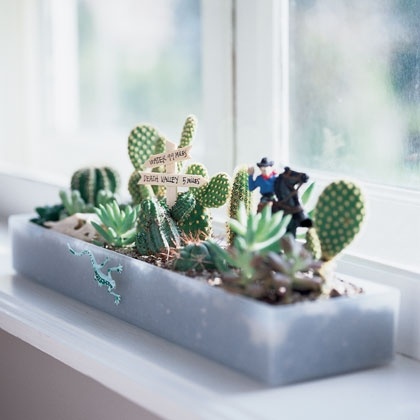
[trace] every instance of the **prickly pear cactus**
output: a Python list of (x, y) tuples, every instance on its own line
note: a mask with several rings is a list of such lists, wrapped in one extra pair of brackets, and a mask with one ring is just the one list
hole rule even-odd
[[(194, 197), (196, 201), (194, 208), (188, 216), (177, 224), (185, 234), (204, 239), (210, 237), (212, 232), (210, 208), (216, 208), (225, 204), (229, 195), (230, 188), (230, 184), (228, 175), (224, 173), (218, 173), (210, 179), (206, 185), (198, 188), (190, 188), (189, 190)], [(208, 179), (207, 169), (202, 164), (193, 164), (188, 167), (186, 173), (189, 174), (200, 175)]]
[(155, 193), (152, 186), (148, 185), (139, 185), (138, 183), (141, 177), (139, 171), (134, 171), (131, 175), (129, 179), (128, 185), (128, 189), (134, 204), (140, 204), (143, 199), (155, 197)]
[[(166, 139), (153, 127), (147, 124), (136, 126), (131, 132), (128, 139), (128, 152), (130, 160), (133, 165), (135, 170), (130, 177), (128, 187), (133, 203), (138, 204), (144, 199), (150, 197), (151, 190), (146, 188), (143, 186), (138, 184), (140, 177), (139, 171), (144, 170), (144, 164), (151, 155), (161, 153), (165, 151), (166, 143)], [(152, 188), (154, 193), (159, 199), (163, 196), (165, 191), (164, 187), (159, 187), (157, 186)], [(154, 171), (159, 172), (161, 168), (155, 168)]]
[[(178, 148), (186, 147), (192, 144), (197, 126), (197, 120), (195, 116), (194, 115), (190, 115), (186, 118), (181, 135), (181, 137)], [(184, 162), (182, 161), (178, 163), (178, 171), (181, 172), (183, 168)]]
[[(248, 168), (245, 166), (241, 166), (235, 172), (231, 190), (229, 199), (228, 214), (230, 219), (237, 219), (240, 203), (244, 203), (246, 212), (248, 214), (250, 213), (251, 203), (251, 193), (249, 189), (248, 180)], [(235, 236), (233, 231), (228, 227), (227, 234), (227, 238), (230, 245), (232, 245)]]
[(164, 152), (165, 148), (165, 140), (155, 128), (147, 124), (136, 126), (130, 133), (128, 140), (128, 152), (130, 160), (136, 170), (142, 170), (144, 169), (143, 165), (151, 155)]
[(321, 259), (322, 255), (321, 244), (317, 233), (315, 228), (309, 228), (306, 233), (305, 236), (305, 248), (312, 254), (313, 258), (317, 259), (317, 260)]
[[(128, 188), (134, 204), (138, 204), (144, 199), (150, 197), (150, 190), (138, 184), (140, 177), (139, 171), (143, 171), (145, 162), (149, 159), (150, 156), (164, 152), (166, 148), (166, 138), (160, 134), (158, 130), (152, 126), (147, 124), (136, 126), (131, 132), (128, 139), (128, 153), (135, 170), (132, 174), (129, 180)], [(191, 145), (194, 137), (197, 125), (197, 121), (195, 115), (189, 115), (184, 124), (178, 148)], [(161, 186), (153, 186), (153, 192), (158, 199), (163, 198), (165, 191), (165, 187)], [(152, 172), (161, 172), (165, 169), (163, 167), (153, 168)], [(181, 171), (184, 162), (178, 162), (178, 171)]]
[(75, 190), (79, 191), (82, 198), (87, 204), (97, 205), (97, 195), (100, 190), (105, 190), (114, 193), (118, 190), (120, 182), (120, 177), (117, 171), (109, 167), (105, 166), (106, 167), (86, 167), (78, 170), (71, 176), (71, 190)]
[(167, 208), (159, 203), (156, 198), (146, 198), (141, 202), (137, 226), (136, 247), (140, 254), (144, 255), (153, 254), (161, 252), (169, 252), (170, 248), (178, 248), (180, 245), (180, 235), (177, 227), (175, 223), (169, 215)]
[(320, 195), (314, 210), (314, 225), (321, 245), (322, 255), (322, 259), (326, 261), (330, 260), (338, 254), (348, 245), (349, 245), (359, 231), (365, 215), (365, 204), (364, 199), (360, 190), (354, 183), (342, 180), (331, 183), (327, 186)]

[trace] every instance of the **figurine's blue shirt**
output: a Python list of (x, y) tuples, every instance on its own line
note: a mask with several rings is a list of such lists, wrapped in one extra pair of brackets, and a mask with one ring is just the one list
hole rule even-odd
[(267, 194), (274, 193), (274, 184), (276, 177), (276, 173), (272, 172), (269, 177), (265, 177), (262, 175), (257, 176), (255, 180), (254, 180), (252, 175), (249, 175), (248, 179), (249, 189), (251, 191), (255, 190), (258, 186), (260, 189), (260, 193), (263, 194)]

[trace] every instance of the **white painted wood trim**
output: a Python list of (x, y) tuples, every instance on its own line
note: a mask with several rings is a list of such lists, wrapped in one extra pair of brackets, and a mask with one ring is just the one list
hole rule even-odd
[[(400, 356), (391, 364), (384, 367), (286, 387), (270, 388), (220, 365), (100, 312), (58, 294), (16, 275), (0, 275), (0, 328), (55, 358), (155, 414), (170, 419), (278, 419), (279, 410), (289, 420), (311, 417), (335, 420), (338, 411), (342, 420), (358, 418), (361, 412), (367, 418), (395, 419), (411, 418), (420, 412), (420, 404), (418, 400), (418, 388), (420, 384), (420, 364)], [(343, 396), (351, 396), (352, 403), (343, 410)]]

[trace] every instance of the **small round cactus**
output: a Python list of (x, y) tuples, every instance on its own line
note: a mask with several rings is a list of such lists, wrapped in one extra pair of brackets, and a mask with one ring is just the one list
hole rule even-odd
[(102, 167), (87, 167), (79, 169), (72, 175), (70, 189), (79, 191), (82, 198), (87, 204), (97, 205), (97, 200), (98, 192), (102, 190), (109, 191), (113, 193), (117, 192), (120, 182), (120, 177), (117, 171), (107, 166)]
[[(178, 148), (181, 148), (189, 146), (192, 144), (197, 126), (197, 120), (195, 116), (194, 115), (190, 115), (186, 118), (181, 135), (181, 137)], [(183, 160), (182, 162), (178, 162), (178, 171), (181, 172), (183, 168), (184, 164)]]
[(346, 246), (350, 244), (360, 229), (365, 215), (365, 203), (360, 189), (354, 183), (347, 181), (341, 180), (329, 184), (323, 191), (319, 197), (314, 210), (314, 225), (321, 245), (322, 255), (322, 259), (326, 261), (330, 260), (342, 251)]
[(207, 270), (215, 269), (215, 265), (211, 254), (205, 242), (199, 243), (193, 243), (189, 244), (182, 248), (174, 264), (174, 270), (186, 272), (184, 271), (194, 270), (200, 272)]

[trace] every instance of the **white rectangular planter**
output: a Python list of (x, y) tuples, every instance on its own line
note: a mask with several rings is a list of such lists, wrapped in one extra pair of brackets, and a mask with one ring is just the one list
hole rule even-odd
[[(48, 287), (226, 365), (272, 385), (279, 385), (332, 375), (385, 364), (392, 360), (394, 353), (395, 330), (400, 294), (392, 288), (366, 282), (353, 281), (364, 288), (365, 293), (351, 298), (342, 297), (320, 301), (281, 306), (273, 306), (231, 294), (180, 274), (171, 272), (38, 226), (28, 221), (28, 216), (12, 216), (9, 221), (13, 251), (13, 264), (16, 271)], [(102, 271), (112, 266), (123, 265), (123, 272), (111, 274), (118, 285), (114, 291), (121, 295), (121, 304), (115, 305), (112, 296), (94, 280), (93, 268), (88, 256), (79, 257), (70, 253), (67, 244), (78, 252), (89, 248), (99, 263), (109, 257), (109, 262)]]

